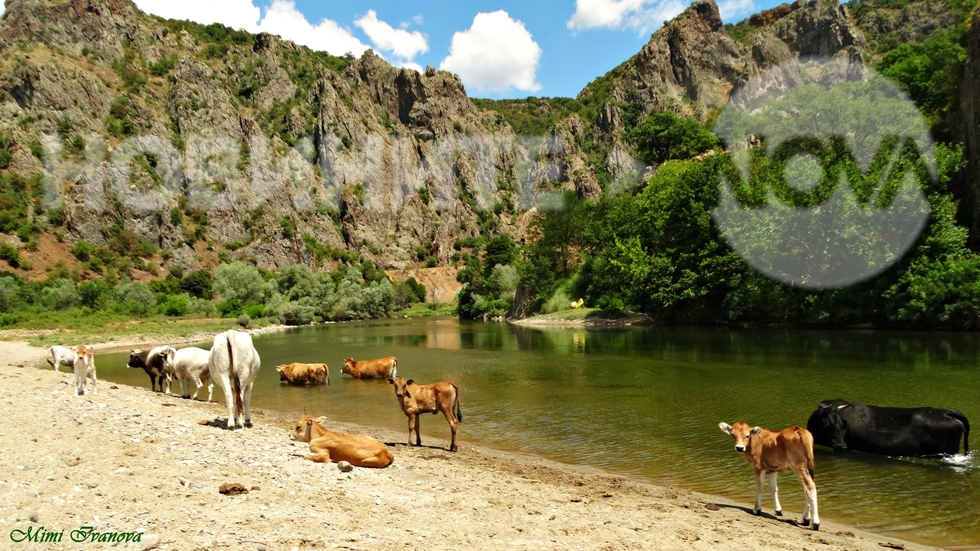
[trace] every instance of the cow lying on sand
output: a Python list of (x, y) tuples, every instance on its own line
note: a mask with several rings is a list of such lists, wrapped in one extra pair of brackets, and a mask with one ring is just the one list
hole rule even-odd
[(309, 460), (324, 463), (346, 461), (355, 466), (377, 468), (385, 468), (393, 462), (393, 456), (382, 443), (369, 436), (356, 436), (328, 430), (324, 428), (315, 421), (312, 416), (304, 415), (300, 419), (290, 434), (292, 440), (303, 442), (308, 442), (311, 453), (304, 457)]
[(250, 400), (253, 383), (257, 376), (260, 368), (260, 358), (252, 343), (251, 335), (243, 332), (230, 330), (215, 336), (209, 358), (209, 371), (211, 379), (221, 386), (225, 396), (228, 412), (227, 428), (231, 430), (252, 426), (250, 415)]
[(96, 370), (93, 351), (83, 345), (77, 347), (76, 358), (73, 365), (73, 369), (75, 377), (76, 391), (76, 395), (83, 395), (89, 393), (86, 385), (88, 377), (92, 379), (91, 394), (97, 393), (96, 385), (97, 381), (96, 376)]
[(398, 362), (396, 357), (387, 357), (378, 359), (356, 361), (351, 358), (345, 359), (341, 370), (342, 374), (348, 374), (356, 378), (381, 378), (390, 379), (396, 376)]
[(58, 345), (50, 347), (49, 352), (50, 357), (47, 360), (47, 362), (60, 372), (60, 367), (65, 366), (73, 369), (75, 361), (77, 357), (77, 351), (75, 347), (68, 347)]
[[(197, 347), (187, 347), (179, 350), (168, 348), (164, 354), (164, 370), (167, 375), (167, 388), (166, 393), (170, 395), (171, 387), (171, 376), (177, 378), (180, 385), (182, 398), (196, 399), (198, 394), (204, 383), (208, 382), (208, 403), (212, 400), (214, 383), (210, 379), (210, 375), (208, 365), (210, 352)], [(196, 385), (196, 389), (191, 396), (191, 381)]]
[(812, 530), (818, 530), (820, 522), (817, 505), (817, 494), (814, 480), (813, 437), (807, 430), (794, 426), (777, 432), (759, 427), (751, 427), (743, 422), (738, 422), (731, 426), (723, 422), (718, 425), (721, 430), (734, 438), (736, 451), (743, 454), (746, 459), (753, 467), (755, 476), (756, 498), (754, 512), (757, 516), (762, 510), (762, 499), (763, 475), (767, 476), (772, 493), (776, 515), (781, 517), (782, 509), (778, 499), (777, 472), (789, 470), (794, 472), (805, 490), (806, 498), (803, 514), (803, 526), (812, 525)]
[(127, 366), (131, 368), (143, 368), (150, 378), (151, 382), (151, 390), (156, 392), (156, 386), (159, 382), (160, 392), (164, 392), (164, 379), (167, 375), (164, 369), (164, 354), (169, 347), (165, 346), (159, 346), (145, 351), (138, 349), (131, 350), (131, 356)]
[(450, 451), (458, 451), (457, 440), (457, 427), (462, 418), (459, 403), (459, 388), (454, 382), (445, 382), (423, 385), (416, 384), (412, 379), (407, 381), (401, 377), (387, 380), (390, 384), (394, 385), (396, 396), (409, 421), (409, 434), (408, 445), (412, 447), (413, 432), (415, 436), (415, 445), (421, 445), (421, 440), (419, 428), (419, 414), (442, 412), (449, 423), (452, 435)]
[(285, 381), (289, 384), (296, 385), (329, 385), (329, 369), (326, 363), (316, 363), (312, 364), (304, 363), (292, 363), (277, 366), (276, 369), (280, 376), (280, 381)]
[(955, 409), (926, 407), (912, 408), (898, 408), (874, 406), (839, 399), (822, 401), (808, 420), (807, 428), (813, 435), (816, 443), (840, 451), (851, 449), (871, 453), (896, 456), (926, 456), (959, 453), (959, 442), (962, 435), (964, 446), (964, 453), (968, 453), (969, 422), (963, 414)]

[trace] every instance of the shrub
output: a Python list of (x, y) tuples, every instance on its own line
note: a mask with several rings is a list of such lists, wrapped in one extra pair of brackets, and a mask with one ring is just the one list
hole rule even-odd
[(180, 288), (188, 293), (192, 296), (201, 299), (210, 300), (213, 296), (213, 279), (211, 274), (205, 270), (199, 270), (189, 274), (180, 281)]
[(42, 296), (42, 301), (47, 308), (55, 310), (64, 310), (76, 306), (79, 302), (79, 296), (74, 282), (69, 279), (64, 278), (60, 278), (55, 281), (53, 285), (44, 289)]
[(244, 313), (237, 317), (236, 323), (240, 326), (244, 328), (248, 328), (251, 320), (250, 316)]
[(214, 275), (213, 290), (218, 297), (225, 300), (237, 300), (243, 303), (251, 301), (260, 302), (264, 299), (263, 290), (265, 282), (258, 270), (239, 261), (228, 264), (223, 264), (217, 268)]
[(22, 261), (18, 249), (6, 243), (0, 243), (0, 259), (7, 261), (10, 266), (16, 268), (21, 267)]
[(84, 240), (79, 240), (75, 245), (73, 249), (73, 253), (76, 258), (82, 262), (86, 262), (90, 260), (92, 254), (95, 252), (95, 248), (91, 244)]
[(118, 285), (115, 292), (117, 302), (124, 313), (141, 317), (146, 316), (151, 313), (156, 305), (156, 298), (152, 291), (143, 283), (136, 281)]
[(168, 295), (163, 303), (159, 306), (161, 313), (167, 316), (184, 316), (188, 311), (188, 295), (184, 294), (179, 295)]

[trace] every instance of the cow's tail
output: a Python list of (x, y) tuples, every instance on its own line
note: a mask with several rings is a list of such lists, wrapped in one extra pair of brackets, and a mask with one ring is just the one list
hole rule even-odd
[(455, 397), (453, 407), (454, 413), (456, 417), (457, 421), (462, 422), (462, 416), (460, 407), (459, 392), (459, 388), (454, 382), (453, 385), (455, 392)]
[(969, 452), (968, 438), (970, 429), (969, 423), (966, 417), (960, 412), (956, 410), (950, 410), (949, 415), (954, 418), (962, 424), (964, 429), (964, 454), (968, 454)]
[(806, 462), (807, 470), (812, 480), (815, 475), (815, 466), (813, 450), (814, 442), (812, 434), (807, 430), (800, 427), (796, 427), (796, 432), (800, 437), (804, 445), (806, 457)]
[(234, 331), (227, 332), (227, 344), (229, 356), (229, 374), (233, 384), (233, 390), (235, 405), (235, 415), (236, 419), (232, 420), (232, 423), (237, 424), (237, 418), (240, 414), (244, 416), (244, 408), (242, 400), (242, 396), (240, 378), (236, 372), (234, 367), (233, 348)]

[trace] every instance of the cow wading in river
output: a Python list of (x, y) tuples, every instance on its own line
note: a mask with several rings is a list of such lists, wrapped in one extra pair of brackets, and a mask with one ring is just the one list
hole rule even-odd
[(260, 358), (252, 343), (251, 336), (247, 333), (232, 330), (216, 335), (210, 353), (208, 367), (211, 379), (223, 389), (228, 411), (227, 429), (232, 430), (252, 426), (250, 415), (250, 397), (253, 383), (260, 368)]
[(910, 408), (883, 407), (863, 404), (840, 399), (822, 401), (807, 421), (807, 429), (812, 433), (817, 444), (833, 448), (835, 451), (854, 450), (877, 454), (896, 456), (930, 456), (959, 453), (959, 440), (963, 437), (964, 453), (968, 453), (969, 422), (963, 414), (955, 409), (926, 407)]
[(378, 359), (356, 361), (351, 358), (346, 358), (343, 363), (341, 373), (350, 375), (355, 378), (380, 378), (391, 379), (396, 377), (397, 372), (398, 362), (396, 357), (387, 357)]

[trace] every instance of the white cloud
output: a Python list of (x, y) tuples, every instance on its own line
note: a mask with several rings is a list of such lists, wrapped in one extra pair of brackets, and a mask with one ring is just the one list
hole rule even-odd
[[(648, 32), (661, 26), (665, 20), (669, 20), (682, 12), (686, 5), (679, 0), (576, 0), (576, 10), (567, 23), (567, 27), (573, 31), (597, 28), (619, 29), (630, 28), (642, 33)], [(752, 0), (728, 0), (737, 3)]]
[(259, 8), (253, 4), (253, 0), (136, 0), (137, 6), (145, 12), (173, 19), (184, 19), (206, 24), (217, 22), (236, 29), (243, 29), (252, 33), (265, 32), (279, 35), (287, 40), (335, 55), (342, 55), (348, 52), (360, 56), (368, 47), (334, 21), (325, 18), (314, 26), (296, 8), (293, 0), (274, 0), (263, 17)]
[(754, 0), (722, 0), (718, 5), (722, 19), (727, 21), (738, 17), (753, 13), (755, 11)]
[(368, 47), (346, 30), (332, 20), (324, 19), (315, 25), (306, 20), (305, 16), (297, 10), (293, 0), (274, 0), (255, 31), (277, 34), (298, 44), (304, 45), (316, 50), (322, 50), (334, 55), (342, 55), (349, 52), (357, 56), (361, 55)]
[(534, 92), (542, 87), (535, 79), (541, 53), (541, 49), (521, 22), (514, 20), (503, 10), (490, 13), (477, 13), (469, 30), (454, 33), (449, 56), (442, 60), (439, 68), (458, 74), (465, 85), (482, 91), (503, 92), (512, 87), (521, 90)]
[(209, 24), (217, 22), (236, 29), (254, 30), (261, 16), (261, 10), (248, 0), (135, 0), (136, 5), (143, 11), (166, 18), (194, 21), (203, 24)]
[(396, 29), (387, 23), (378, 19), (375, 10), (368, 10), (366, 15), (354, 21), (354, 25), (361, 28), (379, 50), (392, 53), (399, 58), (410, 61), (414, 56), (428, 51), (429, 47), (425, 36), (417, 31), (412, 32), (402, 29)]

